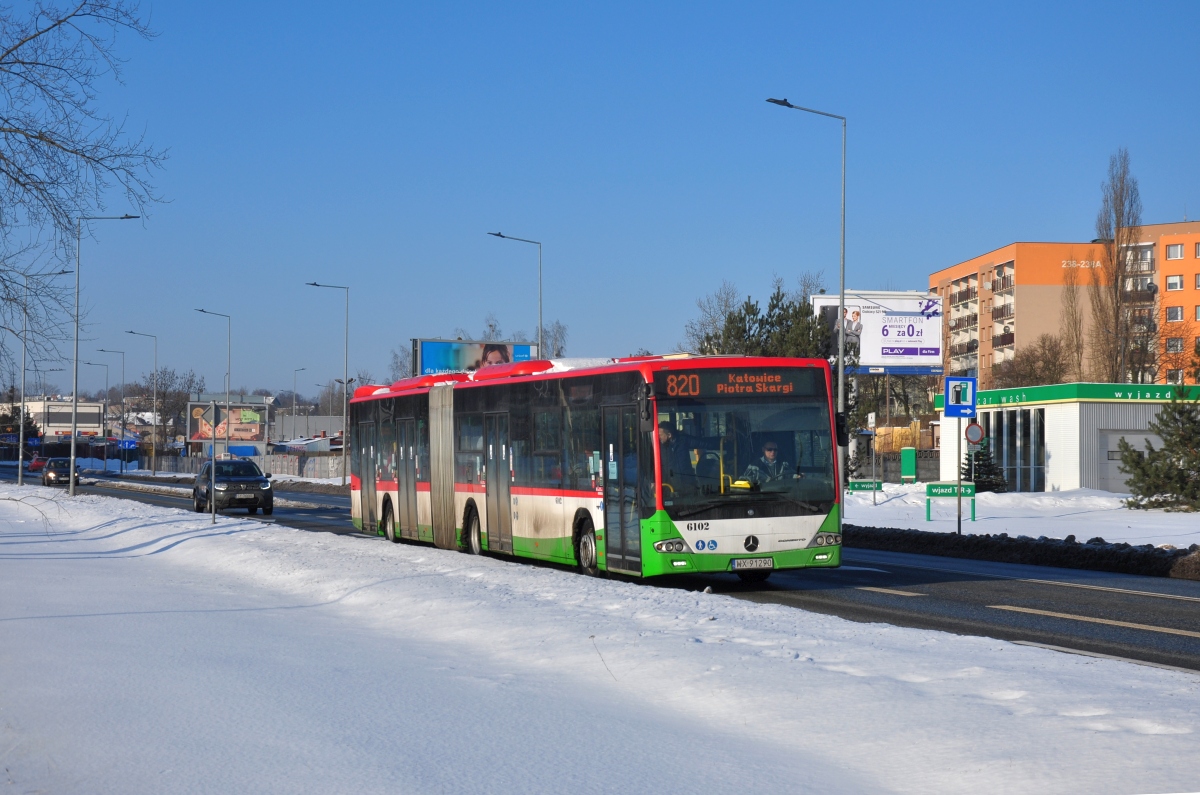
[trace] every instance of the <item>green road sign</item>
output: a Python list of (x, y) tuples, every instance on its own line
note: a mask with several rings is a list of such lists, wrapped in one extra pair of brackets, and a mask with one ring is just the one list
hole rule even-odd
[(874, 480), (852, 480), (848, 482), (848, 489), (851, 491), (882, 491), (882, 481)]
[[(929, 483), (926, 488), (926, 494), (927, 498), (938, 497), (947, 497), (952, 498), (958, 496), (957, 487), (957, 483)], [(961, 487), (962, 491), (961, 496), (966, 497), (974, 497), (976, 493), (975, 483), (963, 483)]]

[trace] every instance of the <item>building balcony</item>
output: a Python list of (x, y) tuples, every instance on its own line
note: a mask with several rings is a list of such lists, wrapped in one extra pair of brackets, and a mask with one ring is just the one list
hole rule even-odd
[(1155, 299), (1157, 293), (1157, 289), (1148, 289), (1144, 290), (1138, 289), (1136, 290), (1126, 290), (1122, 291), (1122, 295), (1124, 302), (1133, 304), (1144, 303), (1152, 303)]
[(1013, 302), (1009, 302), (992, 308), (992, 319), (995, 321), (1002, 320), (1013, 317), (1015, 315)]
[(959, 356), (971, 354), (977, 351), (979, 346), (979, 342), (976, 338), (967, 342), (953, 344), (949, 347), (951, 356)]
[(978, 295), (978, 291), (976, 287), (970, 287), (950, 294), (950, 303), (953, 305), (963, 303), (975, 299)]
[(1014, 345), (1015, 341), (1015, 332), (1009, 332), (998, 335), (994, 335), (992, 343), (993, 348), (1000, 348)]
[(1014, 276), (1010, 274), (1000, 278), (996, 279), (992, 282), (992, 292), (997, 293), (1010, 290), (1014, 287)]
[(954, 331), (967, 328), (978, 326), (978, 316), (975, 312), (971, 314), (964, 315), (951, 319), (949, 324), (950, 330)]

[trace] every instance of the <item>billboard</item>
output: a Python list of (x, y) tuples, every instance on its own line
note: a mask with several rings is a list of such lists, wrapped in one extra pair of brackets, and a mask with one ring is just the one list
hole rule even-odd
[(469, 372), (491, 365), (536, 359), (538, 355), (538, 345), (523, 342), (443, 340), (429, 340), (413, 339), (413, 365), (414, 375), (431, 375), (450, 372)]
[(230, 409), (231, 418), (226, 418), (226, 407), (224, 403), (217, 403), (215, 418), (212, 403), (189, 402), (188, 407), (188, 418), (187, 437), (189, 441), (207, 441), (212, 439), (215, 425), (217, 440), (225, 440), (227, 419), (233, 420), (228, 423), (230, 441), (263, 441), (265, 437), (265, 407), (261, 404), (231, 404)]
[(939, 374), (943, 372), (942, 343), (942, 306), (940, 297), (914, 291), (846, 291), (844, 315), (838, 323), (839, 296), (829, 294), (812, 296), (814, 310), (829, 328), (835, 346), (838, 333), (844, 334), (846, 345), (857, 344), (859, 351), (859, 367), (873, 373), (918, 374)]

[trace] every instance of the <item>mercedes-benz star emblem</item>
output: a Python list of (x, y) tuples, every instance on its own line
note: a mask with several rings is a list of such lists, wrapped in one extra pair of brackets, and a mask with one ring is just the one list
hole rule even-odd
[(744, 547), (748, 552), (752, 552), (756, 551), (759, 545), (759, 541), (755, 535), (746, 536), (744, 543)]

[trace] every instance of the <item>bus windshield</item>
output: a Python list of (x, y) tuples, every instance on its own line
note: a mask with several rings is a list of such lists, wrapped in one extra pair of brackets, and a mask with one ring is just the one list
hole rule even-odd
[(830, 511), (836, 492), (833, 470), (834, 451), (828, 402), (824, 395), (794, 395), (783, 397), (707, 397), (657, 400), (658, 443), (661, 452), (663, 505), (671, 519), (721, 519), (822, 514)]

